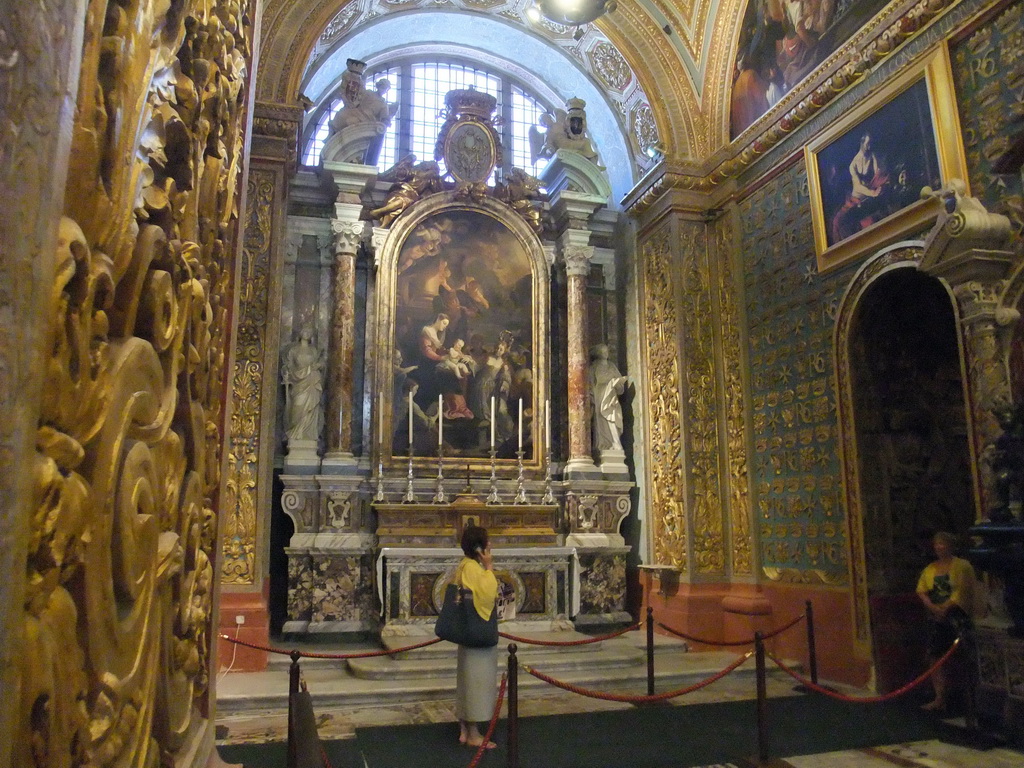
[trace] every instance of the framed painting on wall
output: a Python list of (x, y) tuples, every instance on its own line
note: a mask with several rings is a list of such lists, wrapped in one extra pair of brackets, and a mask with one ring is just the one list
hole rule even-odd
[[(538, 240), (523, 220), (500, 203), (487, 200), (479, 204), (457, 203), (439, 194), (394, 227), (380, 267), (386, 274), (378, 300), (381, 320), (380, 353), (392, 363), (378, 371), (382, 403), (379, 435), (382, 449), (389, 444), (391, 457), (404, 457), (412, 446), (414, 457), (436, 457), (441, 443), (445, 460), (467, 464), (489, 460), (492, 443), (498, 459), (512, 459), (521, 445), (528, 465), (537, 461), (534, 408), (546, 386), (544, 379), (547, 293), (546, 262)], [(387, 428), (383, 420), (389, 410), (391, 418)]]
[(948, 55), (944, 46), (932, 51), (924, 60), (871, 96), (805, 147), (818, 270), (826, 271), (902, 237), (924, 229), (938, 214), (939, 201), (926, 192), (946, 185), (954, 178), (966, 181), (967, 175), (953, 93)]

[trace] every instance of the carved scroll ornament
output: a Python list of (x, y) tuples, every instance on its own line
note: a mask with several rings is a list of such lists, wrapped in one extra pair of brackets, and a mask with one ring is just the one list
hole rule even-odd
[(89, 4), (70, 167), (54, 276), (44, 391), (33, 474), (35, 491), (23, 623), (26, 654), (23, 659), (13, 764), (21, 766), (149, 766), (173, 764), (207, 711), (214, 549), (223, 414), (221, 405), (237, 176), (241, 160), (242, 100), (249, 62), (248, 3), (93, 3)]

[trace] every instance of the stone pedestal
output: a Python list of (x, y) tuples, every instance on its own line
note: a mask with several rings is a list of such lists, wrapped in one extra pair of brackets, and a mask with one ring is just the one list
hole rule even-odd
[(285, 471), (297, 474), (314, 474), (320, 470), (320, 458), (317, 452), (318, 444), (316, 440), (294, 440), (288, 439), (287, 453), (284, 459)]
[(600, 468), (603, 475), (609, 475), (619, 477), (628, 477), (629, 473), (628, 467), (625, 463), (625, 452), (621, 449), (607, 449), (599, 452)]

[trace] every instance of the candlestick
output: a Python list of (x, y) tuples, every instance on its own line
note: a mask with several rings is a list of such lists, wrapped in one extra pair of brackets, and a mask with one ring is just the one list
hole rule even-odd
[(448, 499), (444, 489), (443, 480), (443, 471), (442, 450), (443, 446), (439, 442), (438, 449), (438, 466), (436, 484), (436, 492), (432, 500), (434, 504), (443, 504), (447, 503)]
[(516, 453), (518, 462), (517, 492), (513, 500), (513, 504), (524, 504), (528, 502), (525, 490), (524, 465), (523, 461), (524, 451), (520, 448)]
[(440, 447), (443, 442), (443, 395), (438, 394), (438, 414), (437, 418), (438, 422), (438, 434), (439, 456), (440, 454)]
[(378, 438), (378, 442), (381, 447), (383, 446), (384, 438), (384, 402), (383, 395), (378, 397), (378, 415), (379, 421)]
[(492, 395), (490, 405), (490, 446), (493, 452), (495, 446), (495, 397)]
[(376, 490), (374, 498), (374, 502), (382, 502), (385, 500), (385, 496), (383, 476), (383, 471), (382, 452), (379, 456), (378, 465), (378, 470)]
[(523, 443), (523, 402), (521, 397), (518, 402), (518, 449), (522, 451)]
[(491, 462), (490, 483), (490, 492), (486, 500), (486, 504), (496, 504), (500, 502), (497, 488), (496, 473), (496, 450), (492, 442), (490, 453)]
[(410, 442), (409, 452), (407, 474), (407, 484), (405, 494), (402, 500), (405, 503), (415, 503), (416, 501), (413, 482), (414, 478), (413, 463), (413, 452), (412, 445)]
[(550, 450), (547, 451), (546, 458), (545, 491), (540, 503), (548, 505), (555, 504), (556, 502), (552, 490), (551, 456)]

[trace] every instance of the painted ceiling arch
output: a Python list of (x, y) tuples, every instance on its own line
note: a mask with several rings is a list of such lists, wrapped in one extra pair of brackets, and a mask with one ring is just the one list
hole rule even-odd
[[(630, 130), (656, 130), (660, 147), (668, 160), (701, 162), (728, 141), (728, 91), (738, 20), (748, 0), (632, 0), (620, 3), (615, 11), (586, 26), (583, 45), (590, 34), (607, 38), (629, 66), (650, 101), (650, 112), (626, 115)], [(257, 77), (257, 98), (263, 101), (295, 104), (308, 64), (353, 27), (357, 20), (401, 12), (428, 0), (268, 0), (264, 9), (262, 27), (262, 50)], [(537, 29), (526, 20), (525, 10), (530, 0), (429, 0), (430, 7), (455, 5), (524, 25), (533, 33), (565, 44), (572, 41), (572, 30), (546, 23)], [(654, 127), (638, 125), (643, 120), (652, 121)]]

